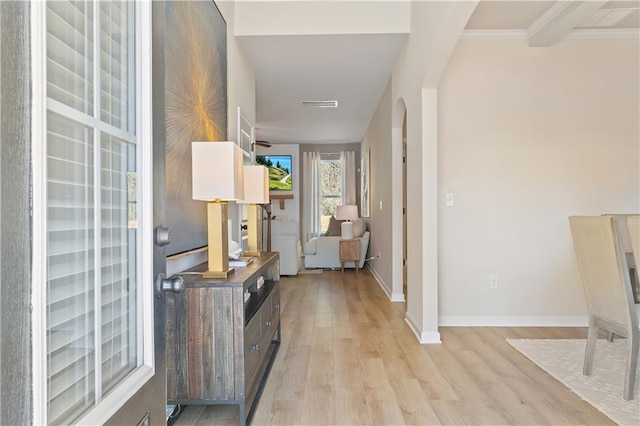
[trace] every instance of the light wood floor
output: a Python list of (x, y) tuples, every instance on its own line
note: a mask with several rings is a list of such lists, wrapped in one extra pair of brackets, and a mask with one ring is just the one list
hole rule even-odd
[[(420, 345), (404, 320), (405, 307), (403, 303), (391, 303), (367, 269), (356, 276), (351, 270), (342, 274), (337, 271), (281, 279), (282, 325), (282, 344), (254, 419), (253, 425), (504, 425), (530, 425), (613, 424), (608, 418), (585, 402), (506, 343), (505, 338), (586, 338), (586, 328), (545, 328), (441, 327), (442, 345)], [(238, 409), (233, 406), (189, 406), (185, 410), (174, 425), (237, 425)]]

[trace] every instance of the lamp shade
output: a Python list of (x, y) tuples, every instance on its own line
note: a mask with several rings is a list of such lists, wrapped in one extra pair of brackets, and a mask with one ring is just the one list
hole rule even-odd
[(268, 173), (268, 169), (264, 166), (260, 165), (244, 165), (244, 198), (237, 202), (241, 204), (265, 204), (269, 203)]
[(338, 205), (336, 213), (336, 219), (341, 220), (355, 220), (359, 218), (357, 205)]
[(222, 142), (192, 142), (192, 198), (196, 200), (210, 201), (217, 200), (236, 200), (244, 198), (243, 163), (243, 154), (238, 145), (230, 141)]

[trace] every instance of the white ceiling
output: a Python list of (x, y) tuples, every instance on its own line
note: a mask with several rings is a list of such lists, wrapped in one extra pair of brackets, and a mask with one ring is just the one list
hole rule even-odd
[[(360, 142), (387, 83), (393, 66), (406, 38), (406, 34), (356, 35), (243, 36), (239, 39), (255, 69), (256, 81), (256, 139), (277, 143), (337, 143)], [(481, 1), (467, 23), (466, 32), (476, 35), (493, 31), (521, 31), (531, 46), (550, 46), (573, 30), (588, 29), (605, 30), (638, 29), (640, 1), (591, 1)], [(303, 107), (301, 101), (338, 100), (338, 108), (315, 108)]]
[[(240, 39), (255, 69), (256, 79), (256, 138), (276, 143), (344, 143), (360, 141), (388, 80), (406, 35), (374, 35), (355, 35), (251, 36)], [(301, 101), (315, 101), (320, 100), (338, 100), (338, 108), (316, 108), (303, 106)]]

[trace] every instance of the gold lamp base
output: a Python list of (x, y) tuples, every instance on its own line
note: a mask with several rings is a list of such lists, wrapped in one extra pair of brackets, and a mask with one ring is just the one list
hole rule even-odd
[(208, 203), (207, 207), (208, 229), (208, 270), (202, 274), (202, 278), (226, 278), (234, 269), (229, 267), (228, 256), (228, 203), (217, 200)]
[(203, 273), (202, 272), (202, 277), (205, 278), (222, 278), (226, 279), (230, 273), (234, 271), (234, 268), (230, 268), (225, 271), (207, 271)]
[(260, 207), (256, 204), (250, 204), (247, 208), (247, 240), (248, 250), (243, 253), (243, 256), (252, 257), (261, 257), (262, 253), (259, 248), (260, 247), (259, 240), (259, 219)]

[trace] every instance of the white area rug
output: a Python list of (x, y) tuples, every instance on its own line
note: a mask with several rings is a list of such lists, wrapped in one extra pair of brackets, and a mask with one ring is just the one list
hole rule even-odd
[(510, 344), (547, 372), (601, 412), (620, 425), (640, 425), (640, 374), (636, 375), (634, 399), (626, 402), (622, 397), (624, 382), (626, 339), (617, 339), (610, 343), (605, 340), (598, 340), (592, 370), (592, 376), (586, 376), (582, 374), (583, 363), (586, 340), (528, 339), (506, 339)]

